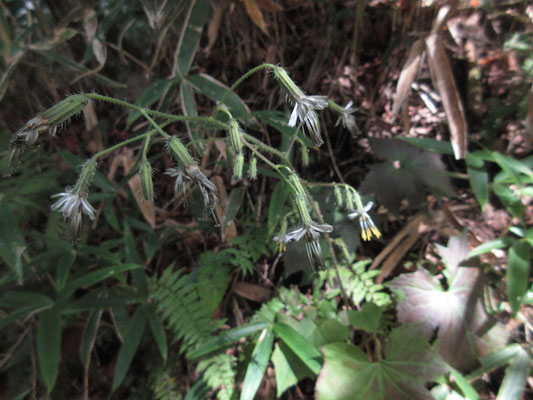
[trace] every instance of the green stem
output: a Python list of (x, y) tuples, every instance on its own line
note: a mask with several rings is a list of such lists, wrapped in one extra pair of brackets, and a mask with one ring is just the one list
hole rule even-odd
[(212, 117), (190, 116), (180, 116), (161, 112), (137, 106), (128, 102), (114, 98), (94, 93), (86, 94), (86, 96), (92, 99), (97, 100), (104, 101), (119, 105), (136, 111), (142, 114), (144, 109), (146, 113), (156, 117), (163, 118), (172, 122), (181, 121), (193, 121), (209, 123), (218, 127), (221, 129), (227, 129), (227, 124), (217, 120)]
[(150, 122), (157, 132), (161, 134), (165, 139), (169, 139), (170, 137), (170, 135), (169, 135), (165, 132), (163, 130), (148, 114), (145, 109), (141, 109), (140, 111), (143, 116)]
[(242, 82), (255, 73), (264, 69), (268, 68), (272, 69), (276, 67), (272, 64), (264, 63), (250, 70), (240, 77), (225, 93), (219, 102), (213, 113), (213, 117), (220, 111), (220, 107), (224, 104), (228, 97)]
[(285, 162), (288, 163), (288, 159), (286, 155), (286, 154), (275, 149), (267, 145), (266, 145), (261, 141), (253, 136), (248, 134), (244, 132), (242, 132), (243, 137), (248, 141), (252, 143), (262, 150), (266, 152), (268, 152), (275, 155)]
[(121, 147), (129, 144), (133, 142), (141, 140), (147, 137), (154, 132), (156, 131), (154, 130), (129, 139), (110, 147), (95, 154), (92, 158), (95, 160), (100, 157), (109, 153)]

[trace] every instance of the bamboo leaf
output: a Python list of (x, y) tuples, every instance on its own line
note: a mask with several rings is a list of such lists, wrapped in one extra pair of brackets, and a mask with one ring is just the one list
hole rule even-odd
[(39, 320), (39, 325), (37, 329), (37, 352), (39, 365), (42, 377), (47, 388), (48, 394), (52, 391), (57, 377), (60, 359), (62, 330), (61, 332), (61, 318), (57, 308), (54, 307), (41, 313)]
[(253, 400), (262, 381), (272, 351), (272, 347), (274, 339), (274, 334), (270, 328), (266, 328), (262, 332), (253, 351), (252, 356), (247, 368), (244, 380), (240, 400)]
[(148, 310), (146, 306), (140, 306), (135, 312), (123, 335), (124, 339), (120, 349), (116, 364), (112, 387), (113, 392), (120, 386), (130, 366), (141, 340), (146, 325), (148, 314)]
[(81, 344), (80, 349), (80, 358), (83, 365), (87, 368), (90, 362), (90, 355), (94, 346), (96, 338), (97, 333), (100, 325), (101, 318), (103, 311), (101, 308), (100, 310), (92, 311), (88, 319), (84, 330)]
[(518, 240), (509, 249), (506, 277), (507, 282), (506, 289), (507, 296), (510, 303), (513, 314), (514, 316), (518, 312), (524, 296), (527, 290), (529, 272), (531, 260), (531, 247), (526, 241)]
[(274, 326), (274, 330), (276, 333), (283, 341), (303, 362), (308, 367), (309, 367), (314, 374), (318, 375), (322, 366), (322, 354), (304, 337), (293, 328), (288, 325), (281, 323), (279, 323)]

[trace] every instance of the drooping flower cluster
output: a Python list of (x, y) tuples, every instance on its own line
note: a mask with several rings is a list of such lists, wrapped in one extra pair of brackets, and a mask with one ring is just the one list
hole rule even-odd
[(71, 223), (71, 232), (74, 240), (78, 237), (81, 229), (83, 215), (86, 215), (90, 220), (94, 220), (95, 216), (95, 210), (87, 200), (88, 190), (92, 182), (96, 170), (97, 164), (96, 159), (90, 159), (85, 164), (82, 169), (80, 176), (74, 187), (66, 188), (64, 192), (59, 193), (52, 196), (54, 198), (59, 198), (51, 207), (52, 210), (61, 212), (65, 219), (69, 219)]
[[(345, 194), (344, 198), (346, 206), (349, 211), (348, 218), (351, 219), (359, 218), (361, 231), (361, 235), (364, 241), (370, 241), (373, 235), (377, 238), (381, 238), (381, 234), (368, 213), (373, 206), (373, 202), (369, 202), (364, 206), (358, 192), (350, 186), (346, 185), (345, 188)], [(335, 190), (336, 198), (338, 199), (340, 195), (340, 191), (336, 185)], [(342, 204), (337, 200), (340, 206)]]
[[(342, 125), (350, 131), (352, 135), (354, 135), (359, 132), (359, 129), (356, 122), (355, 118), (352, 114), (357, 110), (352, 107), (354, 101), (349, 101), (345, 107), (338, 110), (334, 107), (331, 108), (340, 113), (339, 117), (335, 125), (338, 126), (342, 121)], [(330, 104), (331, 107), (331, 101)]]
[(322, 234), (329, 233), (333, 230), (332, 226), (325, 224), (319, 224), (313, 221), (310, 215), (307, 195), (296, 173), (292, 171), (288, 178), (292, 188), (295, 205), (300, 223), (298, 227), (292, 229), (286, 233), (282, 231), (279, 235), (273, 238), (280, 244), (280, 250), (287, 243), (293, 241), (299, 241), (304, 238), (306, 242), (305, 245), (307, 254), (312, 264), (315, 259), (321, 268), (325, 268), (319, 240)]
[(305, 126), (307, 131), (318, 148), (323, 142), (320, 132), (320, 126), (319, 117), (316, 111), (324, 109), (328, 106), (328, 101), (327, 96), (310, 96), (305, 94), (296, 84), (282, 67), (277, 66), (272, 70), (275, 76), (287, 93), (288, 100), (294, 107), (289, 119), (288, 125), (292, 127), (296, 126), (298, 121)]

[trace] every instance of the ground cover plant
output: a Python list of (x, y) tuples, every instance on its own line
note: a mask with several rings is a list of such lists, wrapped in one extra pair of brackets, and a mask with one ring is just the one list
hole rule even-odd
[(386, 399), (526, 399), (532, 395), (531, 351), (533, 287), (530, 276), (533, 235), (533, 53), (531, 40), (533, 7), (526, 2), (234, 0), (157, 0), (86, 2), (1, 0), (0, 9), (1, 64), (0, 107), (0, 397), (12, 399)]

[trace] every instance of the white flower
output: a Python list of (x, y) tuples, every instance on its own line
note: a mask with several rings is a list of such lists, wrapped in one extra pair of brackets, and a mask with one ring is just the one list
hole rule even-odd
[(369, 202), (363, 209), (354, 211), (354, 212), (348, 215), (349, 219), (359, 218), (360, 222), (362, 239), (366, 241), (371, 239), (372, 234), (378, 238), (380, 238), (381, 234), (368, 214), (373, 205), (373, 202)]
[(349, 130), (353, 134), (359, 132), (359, 129), (355, 120), (354, 116), (352, 114), (357, 110), (353, 107), (352, 109), (353, 101), (349, 101), (349, 102), (344, 108), (335, 125), (337, 126), (342, 122), (343, 126)]
[(320, 128), (319, 117), (315, 110), (322, 110), (328, 106), (327, 96), (309, 96), (300, 91), (302, 93), (298, 95), (291, 95), (290, 100), (294, 105), (294, 107), (290, 117), (288, 125), (292, 127), (296, 126), (298, 119), (305, 125), (308, 132), (317, 146), (320, 146), (323, 142), (320, 133)]
[(67, 188), (65, 192), (53, 195), (52, 197), (60, 197), (51, 207), (51, 209), (61, 212), (65, 218), (71, 219), (72, 235), (77, 238), (81, 225), (82, 219), (82, 214), (84, 214), (94, 221), (95, 216), (95, 210), (87, 200), (87, 193), (79, 193), (79, 190), (75, 188)]
[(325, 224), (318, 224), (312, 221), (308, 225), (304, 226), (304, 225), (298, 227), (283, 235), (274, 237), (274, 240), (280, 244), (280, 248), (285, 248), (285, 244), (292, 241), (300, 241), (305, 235), (306, 243), (306, 252), (311, 262), (315, 259), (319, 262), (320, 266), (324, 267), (321, 250), (319, 242), (319, 239), (322, 233), (329, 233), (333, 230), (332, 226)]
[(204, 200), (204, 203), (206, 207), (212, 210), (214, 209), (217, 203), (218, 199), (216, 186), (205, 176), (198, 166), (194, 165), (190, 165), (185, 171), (180, 167), (166, 169), (165, 174), (176, 178), (174, 189), (176, 193), (184, 192), (186, 197), (188, 197), (189, 181), (193, 181), (197, 185)]

